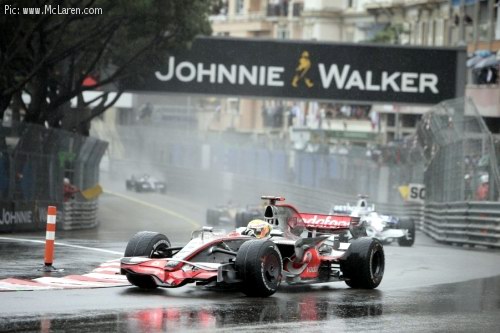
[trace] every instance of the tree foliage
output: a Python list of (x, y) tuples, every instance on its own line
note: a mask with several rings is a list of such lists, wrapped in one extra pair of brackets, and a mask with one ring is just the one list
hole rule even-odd
[(371, 42), (377, 43), (394, 44), (401, 44), (401, 38), (403, 34), (408, 34), (408, 31), (404, 30), (403, 25), (399, 24), (388, 24), (372, 38)]
[[(82, 133), (87, 132), (90, 120), (110, 107), (122, 93), (119, 82), (125, 79), (137, 79), (156, 68), (166, 61), (168, 53), (176, 49), (185, 47), (198, 35), (211, 33), (208, 17), (213, 3), (209, 0), (18, 0), (0, 0), (1, 10), (7, 5), (18, 9), (18, 15), (0, 15), (0, 120), (6, 108), (10, 106), (16, 112), (22, 109), (25, 113), (24, 121), (75, 130)], [(83, 102), (82, 92), (86, 90), (98, 90), (104, 93), (90, 108), (90, 101)], [(53, 11), (66, 10), (70, 8), (79, 9), (81, 14), (65, 14), (43, 13), (50, 5)], [(80, 115), (76, 121), (72, 114), (69, 101), (77, 96)], [(42, 13), (29, 15), (22, 12), (29, 8), (39, 8)], [(86, 15), (84, 10), (101, 10), (100, 14)], [(21, 97), (22, 92), (30, 96), (30, 103), (25, 103)], [(94, 80), (82, 83), (91, 76)], [(116, 92), (111, 99), (111, 91)]]

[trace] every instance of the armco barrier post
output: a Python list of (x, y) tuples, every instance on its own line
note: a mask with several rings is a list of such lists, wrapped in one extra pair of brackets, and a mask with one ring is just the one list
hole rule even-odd
[(47, 216), (46, 237), (45, 245), (44, 266), (41, 271), (47, 272), (58, 271), (53, 267), (54, 249), (55, 238), (56, 224), (56, 220), (57, 208), (54, 206), (48, 206)]

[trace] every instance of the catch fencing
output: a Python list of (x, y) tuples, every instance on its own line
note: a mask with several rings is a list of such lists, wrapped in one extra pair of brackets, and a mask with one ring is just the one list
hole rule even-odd
[[(423, 150), (423, 155), (426, 161), (426, 165), (424, 178), (426, 187), (426, 202), (432, 203), (437, 202), (441, 203), (463, 201), (497, 201), (499, 196), (500, 182), (500, 174), (498, 168), (498, 157), (496, 156), (495, 141), (475, 106), (470, 99), (458, 99), (456, 100), (446, 101), (437, 105), (424, 115), (417, 129), (417, 138)], [(477, 191), (486, 177), (489, 181), (488, 189), (481, 194)]]
[(498, 150), (498, 146), (472, 101), (467, 98), (441, 102), (424, 115), (417, 129), (417, 139), (422, 149), (425, 165), (424, 182), (426, 186), (426, 196), (422, 231), (439, 241), (453, 244), (494, 247), (500, 247), (500, 203), (498, 202), (500, 186)]
[[(45, 230), (46, 214), (45, 210), (48, 205), (58, 206), (58, 223), (61, 229), (67, 229), (94, 227), (96, 225), (97, 199), (86, 200), (83, 196), (77, 193), (70, 200), (65, 199), (63, 181), (67, 177), (75, 187), (80, 190), (88, 189), (99, 183), (99, 163), (107, 147), (107, 143), (90, 137), (84, 137), (77, 134), (55, 129), (47, 129), (41, 126), (28, 124), (16, 128), (15, 130), (3, 128), (2, 133), (13, 134), (19, 138), (18, 142), (4, 147), (0, 152), (0, 232), (7, 232), (37, 230)], [(1, 139), (12, 144), (12, 139), (5, 134)]]

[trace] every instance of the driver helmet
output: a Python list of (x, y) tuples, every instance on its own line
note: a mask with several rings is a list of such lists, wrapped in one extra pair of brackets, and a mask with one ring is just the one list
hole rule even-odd
[(263, 238), (269, 235), (272, 229), (272, 226), (268, 223), (262, 220), (258, 219), (253, 219), (255, 220), (250, 221), (247, 226), (247, 230), (251, 230), (253, 231), (253, 235), (257, 238)]

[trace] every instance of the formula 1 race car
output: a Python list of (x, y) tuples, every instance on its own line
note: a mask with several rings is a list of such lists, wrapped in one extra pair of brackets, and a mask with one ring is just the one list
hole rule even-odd
[(364, 237), (353, 239), (346, 243), (340, 241), (339, 235), (349, 229), (350, 225), (360, 223), (358, 218), (345, 215), (330, 215), (299, 213), (292, 205), (276, 203), (285, 199), (273, 196), (263, 196), (269, 202), (264, 213), (265, 223), (271, 231), (262, 238), (256, 238), (255, 234), (243, 232), (237, 230), (225, 235), (216, 234), (210, 226), (193, 233), (191, 241), (182, 247), (171, 247), (170, 241), (164, 234), (146, 231), (137, 233), (128, 243), (124, 256), (121, 260), (121, 274), (125, 275), (131, 284), (144, 289), (153, 289), (158, 287), (173, 288), (182, 286), (189, 283), (210, 287), (238, 289), (248, 296), (266, 297), (275, 293), (283, 281), (289, 284), (318, 283), (337, 281), (343, 281), (352, 288), (373, 289), (379, 285), (383, 277), (385, 265), (384, 251), (382, 243), (375, 239)]
[(414, 244), (415, 238), (415, 224), (413, 220), (401, 220), (393, 216), (380, 214), (376, 212), (373, 204), (369, 207), (366, 196), (360, 196), (356, 206), (346, 205), (339, 205), (331, 207), (330, 214), (347, 214), (353, 216), (357, 216), (361, 219), (359, 224), (350, 228), (348, 235), (355, 238), (365, 236), (376, 238), (384, 244), (389, 244), (396, 240), (400, 246), (410, 247)]
[(152, 177), (147, 174), (142, 175), (144, 176), (137, 177), (132, 174), (131, 178), (126, 180), (126, 190), (133, 190), (137, 192), (157, 192), (165, 194), (167, 190), (166, 182), (157, 180), (156, 178)]
[(263, 218), (262, 206), (256, 205), (248, 205), (245, 207), (240, 207), (234, 206), (231, 202), (226, 205), (220, 205), (213, 208), (207, 209), (206, 216), (206, 222), (208, 226), (233, 226), (237, 228), (240, 227), (246, 226), (248, 222), (254, 219), (259, 218)]

